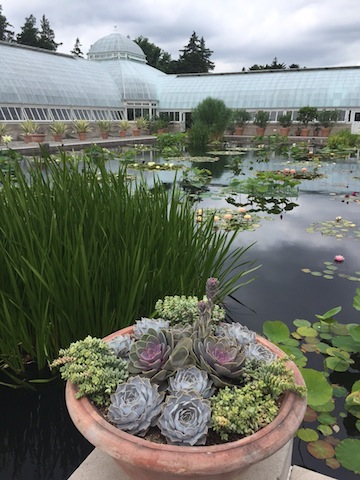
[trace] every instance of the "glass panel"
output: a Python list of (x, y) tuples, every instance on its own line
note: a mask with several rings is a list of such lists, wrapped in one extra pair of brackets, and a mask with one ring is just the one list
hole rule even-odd
[(26, 114), (27, 119), (34, 120), (35, 120), (33, 109), (27, 107), (23, 110), (25, 111), (25, 116)]
[(128, 108), (127, 111), (127, 117), (129, 121), (130, 121), (134, 120), (135, 116), (134, 118), (134, 109), (132, 108)]
[(142, 109), (140, 108), (136, 108), (135, 111), (135, 118), (138, 118), (142, 116)]

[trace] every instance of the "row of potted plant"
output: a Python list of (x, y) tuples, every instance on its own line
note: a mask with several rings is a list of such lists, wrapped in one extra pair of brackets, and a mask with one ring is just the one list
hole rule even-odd
[[(48, 131), (53, 135), (54, 141), (61, 141), (67, 133), (71, 131), (77, 134), (80, 140), (85, 140), (88, 133), (92, 132), (93, 128), (90, 121), (84, 120), (77, 120), (70, 124), (60, 121), (55, 121), (48, 126)], [(133, 136), (140, 135), (141, 130), (147, 130), (149, 123), (145, 118), (139, 117), (133, 123), (127, 120), (123, 120), (118, 123), (107, 120), (99, 120), (96, 124), (102, 138), (107, 139), (110, 133), (115, 126), (120, 129), (119, 134), (122, 137), (126, 136), (129, 129), (134, 125), (137, 127), (132, 129)], [(45, 132), (38, 123), (31, 120), (26, 120), (21, 124), (21, 128), (24, 134), (24, 141), (27, 143), (32, 141), (40, 143), (44, 141), (46, 136)], [(6, 125), (0, 124), (1, 129), (0, 131), (1, 135), (7, 132)]]
[[(301, 136), (307, 136), (309, 133), (309, 124), (316, 120), (323, 129), (321, 135), (324, 136), (328, 136), (331, 128), (338, 119), (340, 113), (336, 110), (319, 110), (315, 107), (306, 106), (299, 109), (297, 117), (297, 120), (303, 127), (300, 132)], [(235, 133), (238, 135), (242, 135), (246, 124), (250, 122), (251, 118), (250, 112), (244, 109), (239, 109), (234, 111), (232, 121), (235, 126)], [(263, 135), (267, 126), (270, 121), (270, 113), (267, 111), (261, 110), (257, 111), (253, 120), (253, 124), (257, 126), (257, 135)], [(281, 125), (280, 134), (286, 136), (289, 134), (289, 129), (292, 124), (292, 112), (286, 112), (278, 117), (278, 121)]]

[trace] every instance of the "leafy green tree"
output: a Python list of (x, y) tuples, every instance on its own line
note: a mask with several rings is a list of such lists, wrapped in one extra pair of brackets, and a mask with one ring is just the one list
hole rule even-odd
[(36, 25), (36, 18), (31, 14), (30, 16), (25, 18), (25, 22), (21, 29), (20, 33), (16, 37), (17, 43), (31, 46), (38, 47), (39, 37), (39, 31)]
[(143, 51), (146, 56), (148, 64), (153, 67), (164, 72), (169, 73), (169, 68), (171, 61), (171, 55), (160, 48), (153, 43), (149, 42), (149, 39), (141, 36), (134, 39), (135, 43), (137, 43)]
[(9, 27), (13, 27), (7, 20), (7, 19), (2, 13), (2, 6), (0, 3), (0, 41), (8, 41), (10, 42), (14, 40), (14, 31), (10, 30)]
[(70, 53), (75, 56), (78, 57), (83, 58), (83, 53), (81, 50), (82, 43), (81, 45), (80, 41), (81, 40), (77, 37), (73, 48)]
[(198, 38), (195, 32), (193, 32), (187, 45), (182, 49), (178, 61), (173, 62), (172, 66), (175, 71), (172, 73), (206, 73), (215, 68), (215, 64), (210, 59), (213, 52), (205, 46), (205, 42), (204, 37)]
[(53, 30), (50, 26), (49, 20), (43, 15), (40, 23), (41, 29), (39, 33), (38, 47), (53, 51), (57, 51), (58, 46), (62, 44), (55, 42), (55, 34)]

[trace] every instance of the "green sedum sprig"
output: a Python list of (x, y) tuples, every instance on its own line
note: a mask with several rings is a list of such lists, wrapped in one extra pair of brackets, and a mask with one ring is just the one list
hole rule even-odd
[[(167, 296), (163, 299), (158, 300), (155, 305), (155, 309), (158, 315), (170, 321), (172, 325), (185, 324), (194, 324), (199, 317), (198, 305), (199, 301), (197, 296), (187, 296), (184, 295), (180, 296)], [(217, 323), (225, 319), (225, 310), (218, 305), (214, 305), (212, 313), (212, 322)], [(203, 300), (207, 300), (205, 296)]]
[(278, 414), (279, 406), (279, 397), (287, 391), (292, 391), (303, 397), (306, 395), (306, 388), (296, 385), (291, 371), (286, 368), (287, 357), (281, 357), (270, 363), (262, 362), (255, 360), (246, 360), (242, 373), (244, 386), (240, 387), (227, 387), (219, 390), (216, 396), (211, 397), (212, 425), (213, 430), (219, 433), (221, 439), (227, 441), (230, 434), (246, 436), (250, 435), (272, 422)]
[(95, 404), (100, 406), (107, 405), (110, 401), (110, 395), (115, 392), (118, 384), (125, 382), (128, 377), (127, 361), (117, 357), (114, 352), (103, 340), (87, 336), (85, 339), (74, 342), (66, 349), (59, 350), (59, 358), (53, 361), (50, 367), (60, 367), (61, 376), (64, 380), (68, 380), (77, 385), (78, 390), (76, 394), (77, 399), (87, 395)]

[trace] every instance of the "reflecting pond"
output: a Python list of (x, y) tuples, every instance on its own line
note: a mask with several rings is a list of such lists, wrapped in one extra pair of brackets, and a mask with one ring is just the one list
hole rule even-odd
[[(314, 322), (316, 314), (322, 314), (333, 307), (342, 306), (339, 321), (359, 324), (359, 313), (352, 306), (355, 291), (360, 285), (360, 163), (358, 159), (321, 162), (320, 167), (316, 162), (282, 160), (270, 155), (269, 161), (261, 161), (251, 152), (234, 152), (234, 156), (217, 154), (218, 161), (157, 160), (152, 153), (144, 152), (138, 155), (136, 162), (142, 167), (141, 172), (151, 186), (155, 174), (167, 185), (175, 179), (191, 187), (198, 212), (198, 222), (211, 209), (217, 209), (218, 227), (231, 229), (235, 222), (241, 221), (245, 226), (236, 239), (236, 246), (252, 245), (246, 256), (262, 266), (255, 272), (255, 280), (239, 289), (227, 303), (230, 317), (261, 333), (266, 320), (280, 320), (294, 330), (292, 322), (296, 319), (305, 319)], [(65, 480), (92, 449), (73, 426), (67, 414), (63, 399), (63, 384), (55, 381), (53, 385), (44, 385), (36, 392), (14, 391), (2, 388), (2, 416), (0, 424), (0, 478), (5, 480)], [(298, 185), (286, 185), (286, 197), (266, 191), (254, 196), (249, 190), (251, 185), (243, 183), (257, 171), (268, 172), (293, 171), (315, 172), (319, 175), (312, 179), (301, 179)], [(293, 463), (339, 479), (355, 480), (358, 476), (344, 468), (332, 469), (322, 460), (316, 460), (308, 454), (305, 443), (295, 439)], [(359, 438), (355, 425), (345, 418), (340, 426), (340, 438), (348, 436)], [(178, 169), (156, 170), (157, 162), (184, 166)], [(346, 384), (347, 378), (334, 372), (333, 383)], [(117, 159), (109, 161), (109, 168), (116, 171), (118, 164)], [(314, 353), (310, 360), (316, 369), (320, 360)], [(334, 263), (334, 255), (343, 255), (345, 262)], [(359, 377), (359, 365), (355, 365), (350, 374)], [(205, 179), (205, 170), (211, 170), (211, 183)], [(236, 187), (233, 192), (226, 187), (235, 180)], [(129, 173), (137, 175), (140, 169), (129, 168)], [(269, 213), (276, 204), (279, 214)], [(297, 174), (286, 173), (291, 181)], [(329, 265), (333, 266), (331, 275), (326, 272)], [(149, 162), (155, 162), (154, 168), (147, 167)], [(244, 214), (251, 217), (244, 221)]]

